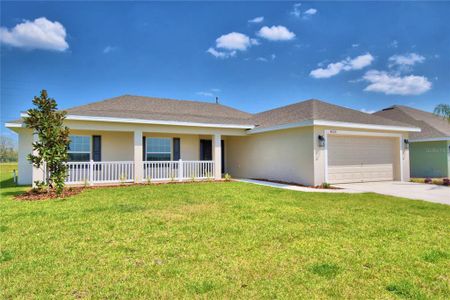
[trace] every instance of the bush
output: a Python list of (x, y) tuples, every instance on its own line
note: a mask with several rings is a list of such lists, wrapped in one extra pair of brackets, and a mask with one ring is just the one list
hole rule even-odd
[(231, 175), (228, 173), (227, 172), (224, 176), (224, 180), (226, 181), (230, 181), (231, 179)]
[(432, 183), (432, 179), (428, 177), (426, 179), (425, 177), (424, 183), (429, 184), (430, 184)]
[(322, 183), (321, 187), (325, 189), (329, 189), (331, 187), (330, 183), (325, 182), (323, 183)]
[(443, 178), (443, 185), (445, 186), (449, 186), (450, 184), (450, 179), (448, 178)]

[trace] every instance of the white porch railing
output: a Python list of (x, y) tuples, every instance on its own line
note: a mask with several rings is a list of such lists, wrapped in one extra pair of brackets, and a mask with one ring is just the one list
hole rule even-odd
[(73, 184), (77, 184), (88, 183), (92, 184), (97, 183), (106, 183), (129, 182), (134, 182), (134, 161), (119, 161), (97, 162), (91, 161), (89, 162), (67, 162), (67, 174), (66, 183)]
[[(67, 171), (66, 184), (86, 184), (93, 185), (97, 183), (123, 183), (135, 181), (135, 170), (134, 161), (106, 161), (98, 162), (91, 161), (87, 162), (67, 162)], [(175, 180), (180, 181), (185, 180), (214, 178), (214, 170), (215, 166), (213, 161), (143, 161), (143, 181), (171, 181)]]
[(214, 177), (214, 161), (186, 161), (180, 160), (178, 161), (144, 161), (144, 174), (143, 178), (145, 181), (152, 180), (180, 180), (178, 181), (189, 179), (205, 179)]

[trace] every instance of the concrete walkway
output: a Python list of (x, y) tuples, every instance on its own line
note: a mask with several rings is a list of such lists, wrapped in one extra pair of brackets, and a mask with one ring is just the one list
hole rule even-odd
[(386, 182), (370, 182), (360, 183), (336, 184), (332, 185), (340, 189), (318, 189), (293, 185), (276, 183), (265, 181), (249, 179), (237, 179), (237, 181), (278, 188), (297, 191), (306, 192), (340, 193), (360, 193), (369, 192), (406, 198), (450, 205), (450, 187), (440, 186), (436, 185), (407, 182), (398, 182), (394, 181)]
[(425, 201), (450, 205), (450, 187), (441, 186), (430, 184), (415, 183), (409, 182), (387, 181), (389, 182), (371, 182), (359, 183), (339, 184), (333, 185), (348, 190), (363, 192), (370, 192), (418, 200), (423, 200)]
[(251, 183), (259, 185), (267, 186), (271, 187), (284, 189), (305, 192), (312, 192), (333, 193), (362, 193), (362, 191), (353, 190), (347, 189), (321, 189), (308, 187), (304, 187), (295, 185), (284, 184), (271, 182), (267, 181), (248, 179), (236, 179), (236, 181)]

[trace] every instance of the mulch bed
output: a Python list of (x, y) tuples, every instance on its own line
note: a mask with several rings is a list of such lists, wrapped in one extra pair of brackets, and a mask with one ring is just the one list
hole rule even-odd
[(78, 194), (86, 190), (93, 189), (108, 188), (127, 187), (131, 187), (145, 185), (152, 185), (175, 184), (208, 183), (222, 183), (232, 181), (232, 180), (227, 181), (225, 180), (203, 180), (199, 181), (166, 181), (146, 183), (135, 183), (113, 184), (107, 184), (91, 186), (74, 186), (66, 187), (61, 195), (58, 196), (55, 191), (51, 191), (47, 192), (43, 191), (40, 192), (33, 189), (13, 197), (17, 200), (22, 201), (33, 201), (54, 199), (58, 199), (70, 197)]
[(334, 186), (324, 187), (321, 185), (315, 186), (311, 186), (303, 185), (298, 183), (281, 181), (276, 180), (272, 180), (256, 178), (252, 178), (250, 179), (256, 180), (269, 182), (281, 184), (292, 185), (302, 187), (317, 189), (342, 189)]
[(70, 188), (65, 188), (62, 194), (61, 195), (57, 195), (53, 190), (47, 192), (43, 191), (39, 192), (35, 190), (32, 189), (28, 191), (21, 194), (17, 195), (14, 197), (16, 200), (25, 201), (33, 201), (44, 200), (53, 199), (64, 198), (76, 195), (80, 193), (84, 190), (84, 187), (68, 187)]

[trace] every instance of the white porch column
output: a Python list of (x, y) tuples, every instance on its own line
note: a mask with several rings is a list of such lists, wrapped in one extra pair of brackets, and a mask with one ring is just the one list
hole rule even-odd
[(213, 158), (215, 171), (214, 172), (214, 177), (217, 181), (217, 179), (221, 179), (221, 135), (219, 134), (214, 134), (213, 139)]
[(135, 183), (142, 183), (143, 179), (143, 147), (143, 137), (142, 130), (135, 130), (134, 133), (134, 179)]
[[(32, 169), (32, 186), (36, 188), (35, 181), (43, 181), (44, 179), (44, 169), (45, 165), (41, 165), (41, 168), (36, 168), (33, 164)], [(33, 134), (33, 142), (37, 142), (38, 140), (38, 136), (37, 134)], [(39, 152), (33, 149), (32, 152), (33, 155), (37, 155), (38, 153)]]

